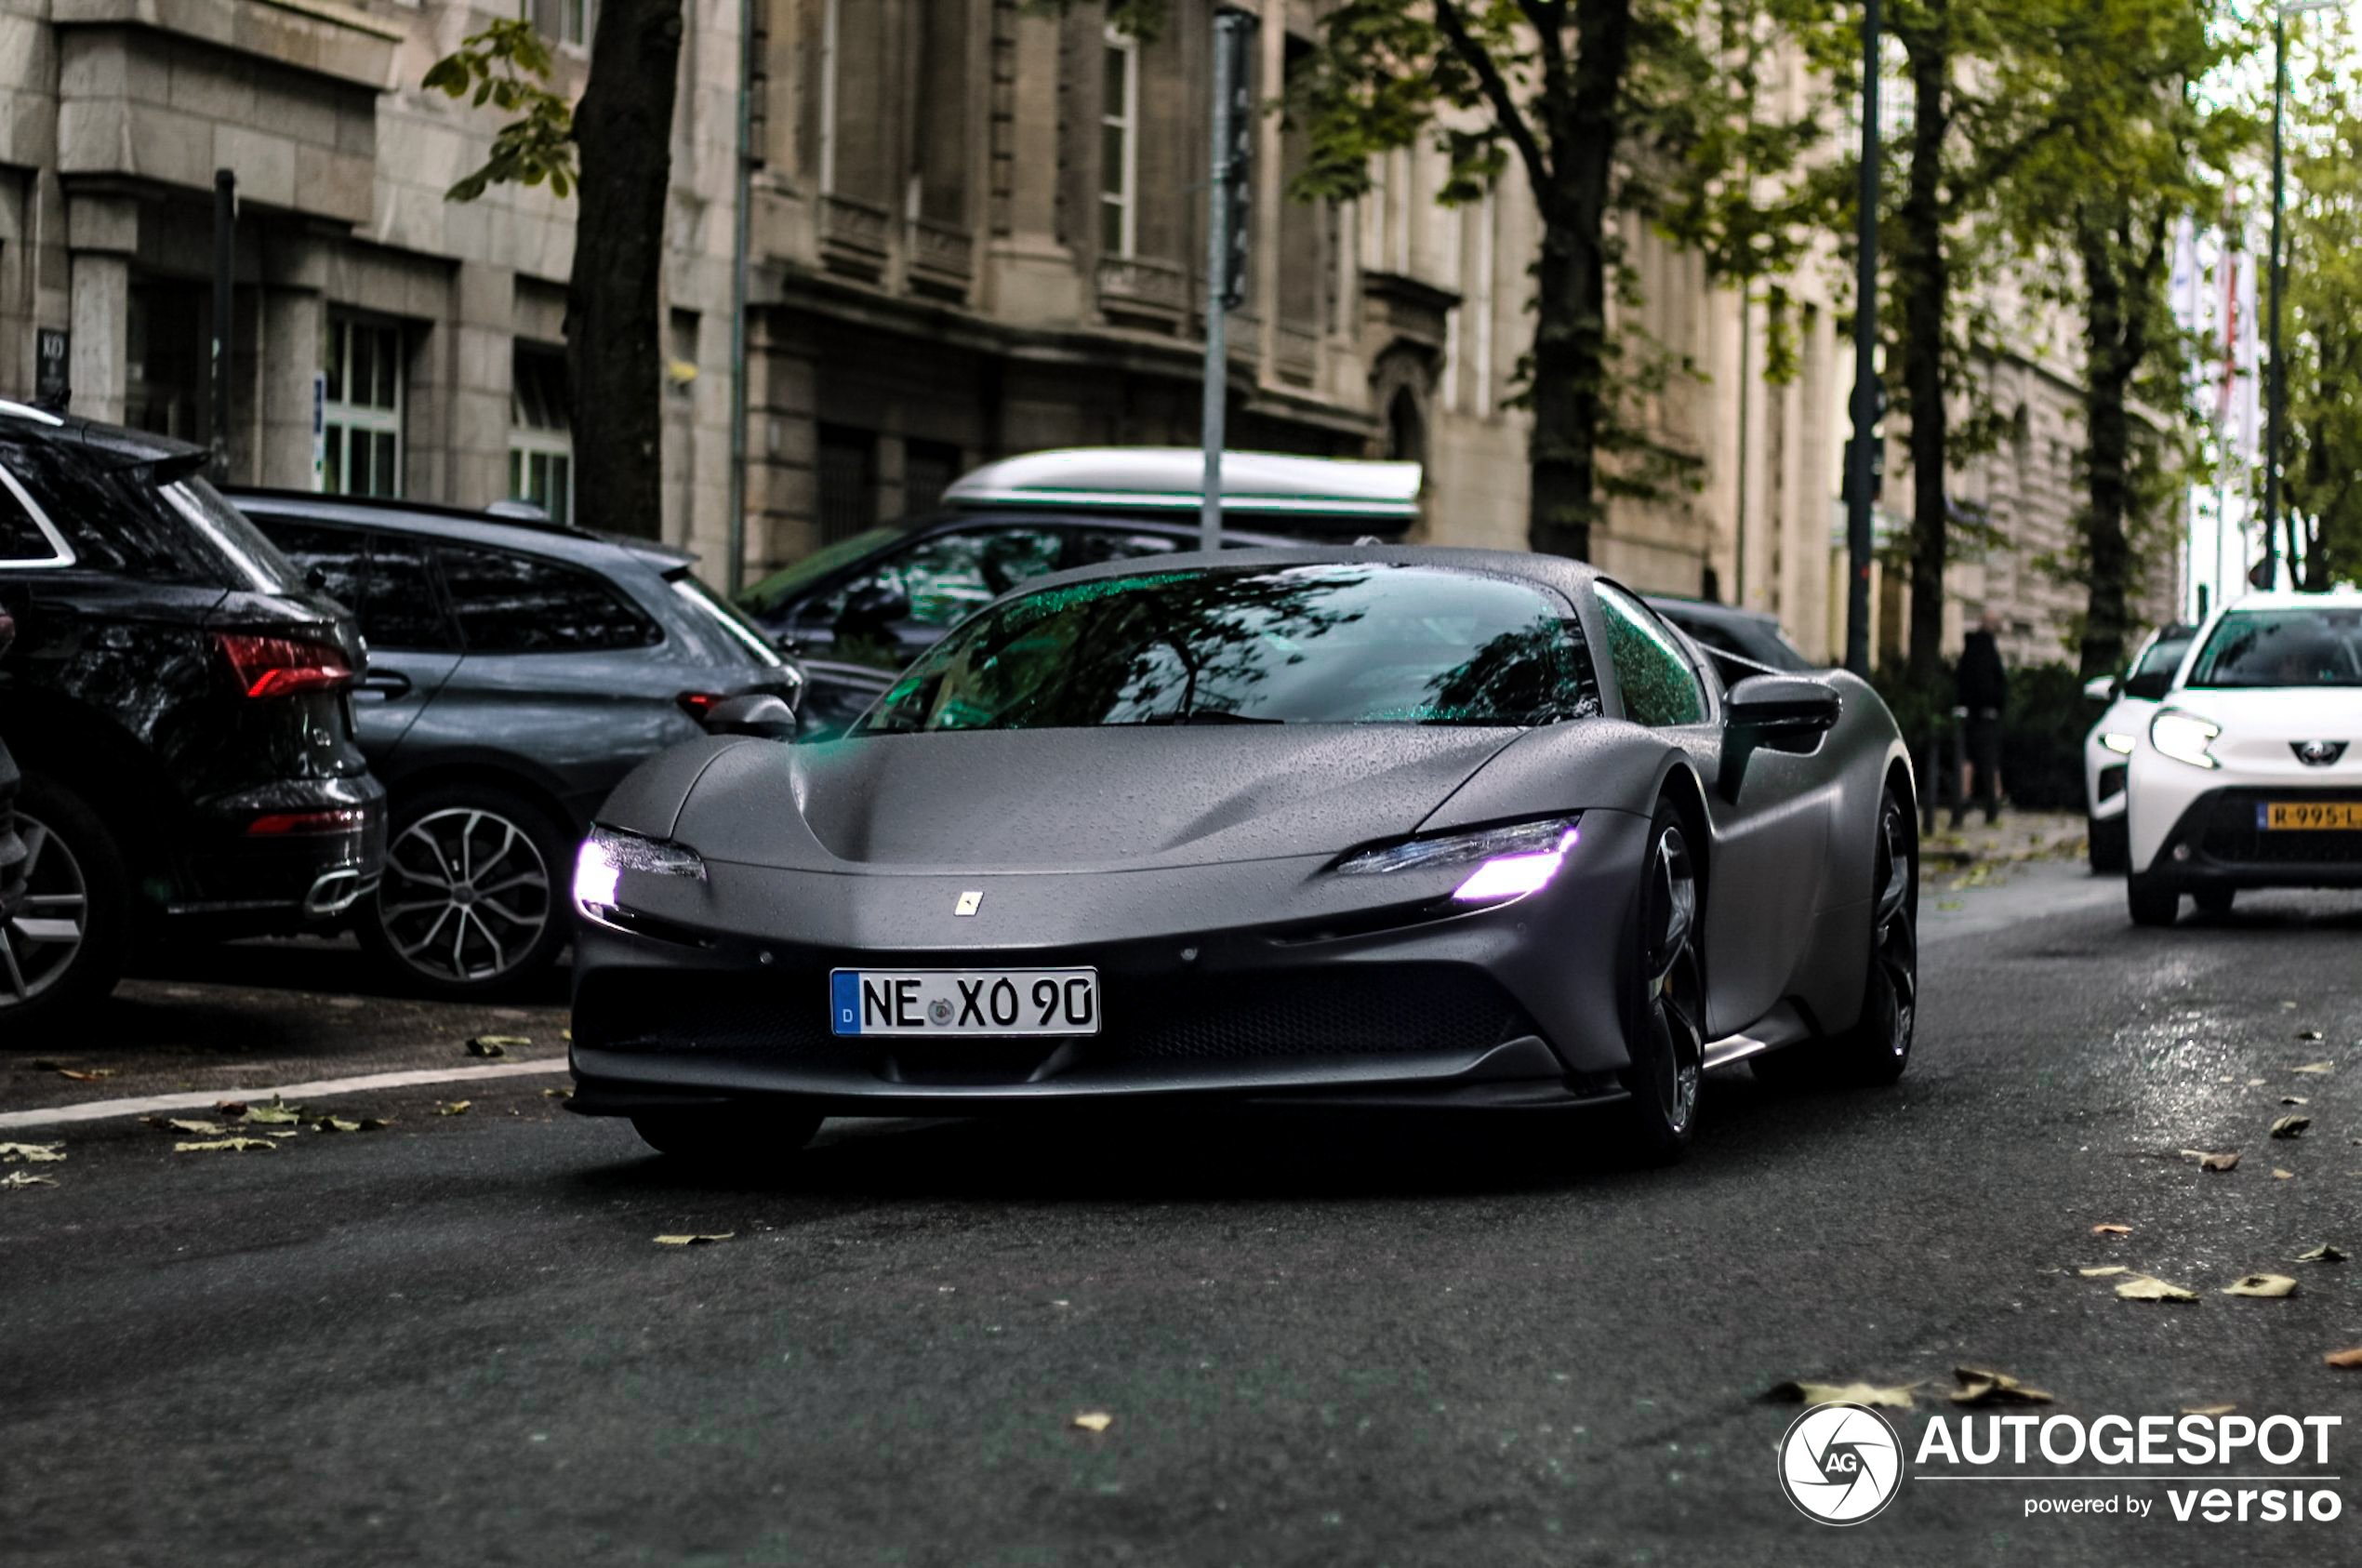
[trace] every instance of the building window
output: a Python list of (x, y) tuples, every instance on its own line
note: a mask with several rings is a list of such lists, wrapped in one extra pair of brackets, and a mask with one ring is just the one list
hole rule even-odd
[(598, 15), (597, 0), (518, 0), (517, 18), (531, 23), (547, 37), (555, 42), (587, 49), (592, 40)]
[(513, 362), (508, 487), (510, 497), (533, 501), (555, 521), (572, 521), (570, 410), (564, 358), (559, 352), (519, 345)]
[(1110, 29), (1105, 38), (1100, 199), (1102, 252), (1110, 257), (1130, 258), (1135, 254), (1136, 241), (1138, 137), (1138, 48), (1136, 40)]
[(325, 333), (324, 368), (326, 380), (325, 489), (331, 493), (398, 497), (402, 492), (405, 357), (401, 326), (331, 314)]
[(824, 424), (817, 432), (817, 484), (818, 515), (822, 545), (838, 542), (866, 531), (877, 524), (876, 441), (869, 432)]

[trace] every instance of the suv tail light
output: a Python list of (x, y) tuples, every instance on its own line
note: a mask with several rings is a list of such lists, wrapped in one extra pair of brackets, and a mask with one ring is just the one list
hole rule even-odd
[(354, 671), (341, 649), (333, 644), (291, 636), (239, 632), (216, 632), (215, 637), (245, 697), (262, 698), (343, 688), (353, 681)]
[(723, 699), (723, 694), (701, 692), (683, 692), (675, 698), (679, 707), (692, 718), (702, 722), (713, 707)]

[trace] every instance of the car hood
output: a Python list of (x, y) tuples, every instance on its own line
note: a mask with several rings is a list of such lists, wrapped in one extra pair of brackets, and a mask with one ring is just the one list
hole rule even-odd
[(2191, 688), (2173, 691), (2163, 705), (2201, 715), (2231, 731), (2261, 738), (2296, 740), (2321, 738), (2362, 741), (2362, 687), (2313, 686), (2309, 687)]
[(717, 753), (684, 804), (671, 835), (710, 859), (791, 869), (934, 872), (962, 868), (1004, 871), (1151, 869), (1334, 853), (1413, 831), (1519, 732), (1508, 729), (1304, 725), (1263, 728), (1116, 728), (975, 732), (877, 737), (807, 745), (738, 744)]

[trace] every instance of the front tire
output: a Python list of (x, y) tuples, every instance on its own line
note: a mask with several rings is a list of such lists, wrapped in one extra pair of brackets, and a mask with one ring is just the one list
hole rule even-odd
[(80, 796), (41, 774), (26, 773), (17, 805), (17, 831), (27, 845), (25, 901), (0, 930), (0, 1039), (25, 1040), (57, 1030), (112, 994), (127, 963), (133, 937), (132, 882), (115, 836)]
[(2179, 917), (2180, 894), (2175, 888), (2156, 886), (2137, 876), (2128, 880), (2128, 911), (2133, 924), (2140, 926), (2159, 928), (2171, 927)]
[(378, 893), (356, 910), (356, 930), (365, 948), (407, 991), (454, 1000), (500, 996), (552, 963), (571, 935), (560, 889), (571, 865), (572, 835), (542, 808), (498, 786), (467, 784), (431, 788), (396, 805), (391, 826), (384, 873)]
[(2089, 863), (2092, 873), (2100, 875), (2126, 874), (2130, 868), (2129, 830), (2127, 820), (2122, 815), (2108, 818), (2088, 817)]
[(1680, 1159), (1692, 1139), (1703, 1071), (1705, 993), (1697, 944), (1703, 926), (1703, 904), (1697, 869), (1679, 814), (1666, 802), (1660, 804), (1652, 825), (1640, 888), (1633, 996), (1627, 1009), (1630, 1065), (1619, 1075), (1628, 1098), (1624, 1102), (1625, 1147), (1636, 1163), (1662, 1166)]

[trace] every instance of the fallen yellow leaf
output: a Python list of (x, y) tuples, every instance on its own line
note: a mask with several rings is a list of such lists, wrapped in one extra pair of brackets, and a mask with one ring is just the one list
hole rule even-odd
[(0, 1176), (0, 1190), (22, 1189), (38, 1185), (55, 1187), (59, 1185), (54, 1177), (26, 1171), (14, 1171)]
[(274, 1150), (278, 1145), (268, 1138), (233, 1137), (208, 1141), (185, 1141), (175, 1144), (175, 1151), (183, 1153), (210, 1151), (245, 1152)]
[(2185, 1415), (2208, 1416), (2218, 1416), (2234, 1413), (2238, 1407), (2235, 1404), (2221, 1404), (2202, 1407), (2182, 1407), (2180, 1414)]
[(248, 1106), (241, 1118), (246, 1124), (260, 1125), (294, 1125), (300, 1122), (300, 1108), (289, 1106), (275, 1100), (267, 1105)]
[(2290, 1139), (2301, 1137), (2311, 1123), (2311, 1117), (2300, 1114), (2294, 1114), (2279, 1118), (2273, 1123), (2270, 1131), (2270, 1136), (2275, 1138)]
[(145, 1119), (146, 1124), (160, 1130), (179, 1132), (197, 1136), (219, 1136), (226, 1134), (230, 1129), (219, 1123), (197, 1119), (176, 1119), (153, 1116)]
[(2324, 1243), (2298, 1256), (2296, 1261), (2337, 1262), (2347, 1260), (2349, 1255), (2342, 1249), (2331, 1243)]
[(2300, 1066), (2293, 1069), (2292, 1072), (2301, 1073), (2326, 1074), (2334, 1071), (2334, 1062), (2323, 1061)]
[(510, 1047), (530, 1047), (531, 1040), (527, 1037), (495, 1035), (484, 1035), (471, 1038), (465, 1044), (468, 1056), (487, 1058), (505, 1057)]
[(2271, 1174), (2275, 1179), (2285, 1180), (2293, 1179), (2294, 1173), (2283, 1168), (2275, 1168)]
[(80, 1070), (60, 1067), (55, 1070), (60, 1076), (75, 1082), (93, 1082), (113, 1076), (116, 1070), (113, 1069), (98, 1069)]
[(1983, 1369), (1960, 1367), (1954, 1370), (1962, 1386), (1949, 1394), (1953, 1402), (1965, 1405), (1981, 1405), (2054, 1402), (2054, 1397), (2047, 1391), (2026, 1386), (2012, 1375)]
[(2324, 1358), (2325, 1363), (2334, 1368), (2346, 1369), (2362, 1368), (2362, 1346), (2328, 1353)]
[(2107, 1223), (2094, 1224), (2090, 1230), (2092, 1234), (2129, 1235), (2132, 1233), (2132, 1228), (2125, 1225)]
[(66, 1157), (63, 1144), (42, 1145), (16, 1143), (0, 1143), (0, 1163), (53, 1163), (65, 1161)]
[(1095, 1433), (1102, 1433), (1111, 1425), (1113, 1417), (1105, 1412), (1089, 1412), (1076, 1415), (1072, 1419), (1072, 1426)]
[(2236, 1169), (2240, 1158), (2236, 1151), (2223, 1152), (2209, 1152), (2195, 1149), (2182, 1149), (2182, 1155), (2197, 1161), (2203, 1170), (2218, 1173), (2227, 1173)]
[(1913, 1404), (1912, 1390), (1918, 1385), (1876, 1386), (1862, 1382), (1841, 1384), (1800, 1379), (1778, 1384), (1761, 1396), (1767, 1402), (1802, 1403), (1808, 1405), (1837, 1402), (1909, 1409)]
[(2107, 1277), (2126, 1273), (2130, 1270), (2124, 1266), (2104, 1266), (2079, 1269), (2078, 1272), (2082, 1277), (2090, 1278)]
[(2199, 1298), (2196, 1293), (2143, 1274), (2116, 1286), (2116, 1295), (2129, 1300), (2179, 1303), (2196, 1302)]
[(435, 1106), (435, 1113), (439, 1116), (455, 1116), (467, 1114), (471, 1105), (471, 1100), (457, 1100), (447, 1102), (438, 1101)]
[(2223, 1290), (2222, 1294), (2265, 1298), (2276, 1298), (2292, 1296), (2297, 1290), (2297, 1282), (2289, 1277), (2273, 1274), (2258, 1273), (2245, 1277)]
[(653, 1238), (657, 1244), (683, 1246), (718, 1242), (732, 1239), (736, 1232), (713, 1233), (659, 1234)]

